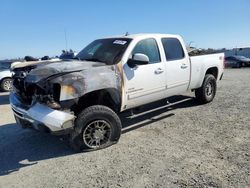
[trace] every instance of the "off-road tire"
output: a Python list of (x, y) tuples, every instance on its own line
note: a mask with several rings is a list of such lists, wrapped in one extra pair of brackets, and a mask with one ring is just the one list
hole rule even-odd
[[(201, 87), (195, 90), (195, 94), (196, 98), (197, 99), (199, 103), (204, 104), (211, 102), (214, 98), (216, 94), (217, 86), (216, 80), (214, 76), (211, 74), (206, 74), (202, 85)], [(209, 83), (210, 84), (211, 84), (212, 89), (211, 94), (212, 95), (208, 95), (207, 88)]]
[[(74, 129), (70, 135), (70, 145), (74, 150), (78, 152), (85, 151), (89, 151), (101, 149), (105, 148), (114, 144), (117, 143), (120, 137), (121, 133), (121, 129), (122, 127), (121, 122), (118, 116), (114, 111), (109, 108), (105, 106), (99, 105), (95, 105), (87, 108), (82, 111), (77, 117), (75, 121), (75, 124)], [(110, 126), (110, 136), (108, 140), (105, 144), (101, 145), (97, 148), (92, 148), (85, 144), (83, 137), (84, 132), (91, 123), (98, 120), (107, 122)]]

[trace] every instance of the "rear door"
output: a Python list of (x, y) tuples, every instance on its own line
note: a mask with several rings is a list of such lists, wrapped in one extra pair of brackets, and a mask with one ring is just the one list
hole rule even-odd
[(169, 96), (178, 94), (183, 92), (187, 90), (188, 88), (190, 77), (190, 63), (189, 59), (188, 54), (185, 54), (185, 52), (183, 48), (184, 43), (183, 45), (181, 42), (178, 38), (163, 38), (161, 39), (165, 54), (166, 74), (167, 85), (166, 96)]
[(165, 93), (166, 85), (166, 77), (165, 64), (162, 62), (158, 46), (156, 39), (152, 38), (146, 38), (148, 39), (143, 39), (138, 42), (133, 49), (130, 57), (136, 53), (141, 53), (147, 55), (149, 58), (149, 64), (143, 65), (138, 65), (135, 67), (131, 67), (126, 63), (124, 67), (126, 82), (125, 87), (127, 104), (127, 108), (130, 108), (158, 100), (164, 97)]

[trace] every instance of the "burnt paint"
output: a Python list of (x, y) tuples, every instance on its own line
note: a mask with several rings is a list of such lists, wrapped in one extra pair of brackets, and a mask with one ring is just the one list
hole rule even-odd
[[(107, 65), (103, 63), (87, 61), (61, 61), (59, 62), (37, 64), (31, 69), (29, 73), (24, 73), (28, 75), (26, 75), (25, 80), (26, 84), (35, 84), (42, 88), (50, 87), (54, 84), (58, 84), (67, 86), (71, 86), (75, 89), (76, 93), (74, 100), (77, 104), (79, 98), (90, 92), (104, 89), (110, 92), (111, 96), (115, 102), (120, 104), (122, 93), (122, 73), (119, 69), (118, 65)], [(18, 68), (18, 72), (28, 68), (24, 67), (22, 68)], [(65, 103), (69, 105), (72, 105), (72, 103)]]

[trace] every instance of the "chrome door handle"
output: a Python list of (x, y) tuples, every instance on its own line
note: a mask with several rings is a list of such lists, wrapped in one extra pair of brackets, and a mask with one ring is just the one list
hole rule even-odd
[(182, 64), (181, 67), (183, 69), (187, 68), (188, 66), (186, 64)]
[(159, 68), (155, 70), (155, 74), (160, 74), (164, 72), (164, 70), (160, 68)]

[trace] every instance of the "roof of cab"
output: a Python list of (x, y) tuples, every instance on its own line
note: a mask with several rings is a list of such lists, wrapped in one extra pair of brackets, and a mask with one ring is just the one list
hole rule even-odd
[(107, 37), (103, 37), (106, 38), (128, 38), (132, 39), (144, 37), (179, 37), (179, 35), (169, 34), (152, 33), (151, 33), (139, 33), (137, 34), (120, 35)]

